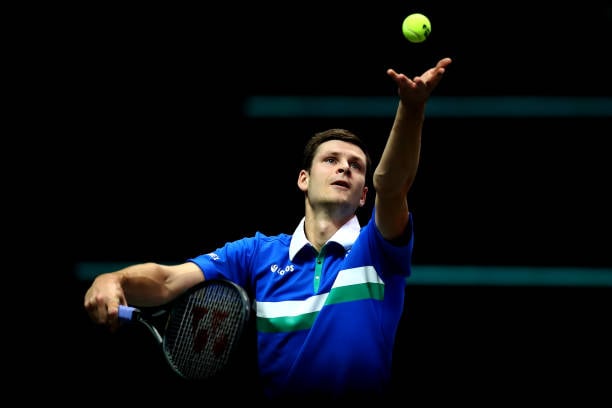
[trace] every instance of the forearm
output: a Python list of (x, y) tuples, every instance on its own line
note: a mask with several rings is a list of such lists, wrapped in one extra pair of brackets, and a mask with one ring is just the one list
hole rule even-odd
[(92, 320), (100, 324), (107, 324), (113, 332), (119, 327), (118, 316), (118, 305), (127, 304), (146, 307), (166, 304), (194, 285), (204, 280), (204, 275), (197, 265), (191, 262), (186, 262), (178, 265), (170, 266), (154, 263), (145, 263), (137, 264), (112, 272), (105, 273), (97, 276), (85, 294), (84, 305)]
[(121, 286), (129, 303), (142, 306), (156, 306), (168, 302), (171, 296), (168, 286), (168, 275), (165, 271), (164, 267), (155, 263), (144, 263), (130, 266), (116, 272)]
[(373, 184), (377, 194), (406, 196), (416, 176), (420, 157), (422, 125), (423, 127), (425, 106), (421, 105), (416, 107), (404, 105), (400, 100), (392, 128), (379, 162), (373, 174)]
[(389, 201), (404, 206), (405, 196), (408, 192), (416, 176), (420, 158), (421, 138), (426, 103), (431, 93), (442, 77), (447, 67), (451, 62), (450, 57), (439, 60), (435, 67), (429, 69), (420, 76), (416, 76), (411, 79), (405, 75), (397, 73), (394, 69), (388, 69), (387, 74), (397, 83), (400, 100), (395, 119), (391, 132), (379, 163), (374, 173), (374, 185), (378, 200), (383, 194), (385, 203)]
[(170, 297), (170, 295), (167, 284), (168, 276), (163, 267), (154, 263), (143, 263), (129, 266), (119, 270), (98, 275), (94, 280), (86, 296), (86, 301), (96, 303), (117, 302), (121, 303), (126, 302), (130, 304), (141, 306), (153, 306), (166, 303)]

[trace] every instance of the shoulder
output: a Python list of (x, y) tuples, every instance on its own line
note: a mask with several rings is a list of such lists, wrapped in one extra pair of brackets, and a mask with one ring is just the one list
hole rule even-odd
[(253, 240), (258, 242), (263, 245), (289, 245), (291, 241), (291, 235), (284, 233), (273, 235), (268, 235), (259, 231), (252, 237)]
[(236, 245), (245, 246), (254, 246), (258, 247), (262, 246), (279, 245), (289, 245), (292, 236), (284, 233), (273, 235), (268, 235), (262, 232), (258, 231), (251, 236), (245, 237), (226, 244), (234, 246)]

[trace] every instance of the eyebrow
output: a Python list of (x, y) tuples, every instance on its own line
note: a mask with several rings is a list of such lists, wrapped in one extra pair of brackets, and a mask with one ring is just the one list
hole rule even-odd
[[(321, 150), (320, 154), (324, 156), (330, 156), (328, 155), (336, 156), (340, 156), (344, 155), (344, 151), (339, 151), (335, 149), (331, 150), (332, 149), (326, 149), (328, 150), (323, 149), (325, 150)], [(348, 154), (349, 158), (356, 159), (361, 162), (366, 163), (366, 158), (356, 154), (353, 154), (352, 152)]]

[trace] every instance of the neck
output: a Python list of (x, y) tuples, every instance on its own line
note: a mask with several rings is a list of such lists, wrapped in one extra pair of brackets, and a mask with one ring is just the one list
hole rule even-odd
[(327, 241), (346, 223), (355, 216), (354, 212), (340, 214), (336, 212), (322, 211), (314, 211), (308, 204), (306, 207), (304, 227), (306, 237), (310, 243), (314, 246), (317, 251), (320, 251)]

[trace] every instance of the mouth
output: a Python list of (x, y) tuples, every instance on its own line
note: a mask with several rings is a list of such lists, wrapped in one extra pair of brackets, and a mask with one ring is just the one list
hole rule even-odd
[(339, 180), (331, 184), (334, 186), (337, 186), (342, 187), (348, 189), (350, 188), (350, 184), (347, 182)]

